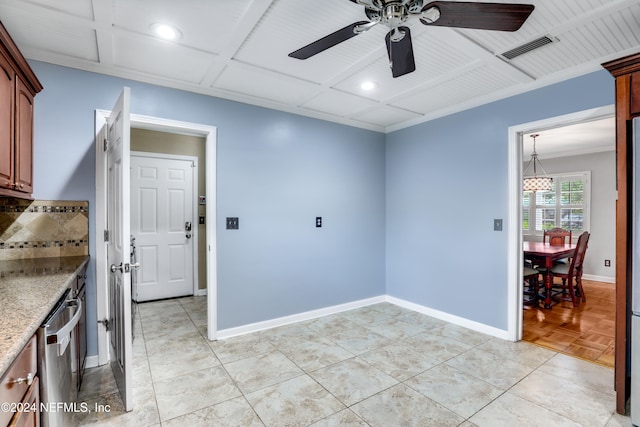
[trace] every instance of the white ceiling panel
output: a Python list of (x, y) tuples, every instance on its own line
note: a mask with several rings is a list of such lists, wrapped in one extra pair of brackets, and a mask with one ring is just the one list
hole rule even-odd
[(383, 54), (384, 50), (379, 51), (384, 40), (385, 28), (375, 27), (366, 33), (356, 37), (304, 61), (288, 57), (288, 54), (330, 33), (355, 22), (366, 20), (362, 8), (345, 0), (323, 0), (322, 7), (318, 7), (318, 2), (294, 0), (283, 0), (274, 2), (263, 18), (256, 26), (235, 56), (236, 60), (299, 77), (318, 83), (322, 83), (352, 66), (354, 59), (373, 53)]
[(417, 113), (389, 106), (385, 105), (381, 105), (353, 116), (351, 118), (374, 125), (382, 125), (386, 127), (411, 120), (417, 119), (422, 116)]
[(171, 25), (179, 29), (182, 34), (181, 44), (208, 52), (219, 53), (224, 49), (235, 27), (251, 4), (250, 0), (219, 1), (185, 0), (180, 1), (170, 0), (114, 0), (114, 23), (115, 27), (124, 29), (143, 34), (152, 35), (150, 26), (155, 23), (162, 23)]
[[(491, 0), (503, 3), (531, 3), (536, 9), (518, 31), (508, 32), (425, 26), (413, 15), (404, 25), (411, 29), (416, 67), (414, 72), (394, 79), (390, 72), (384, 39), (389, 27), (379, 23), (367, 32), (344, 41), (306, 60), (292, 59), (287, 54), (355, 22), (367, 20), (363, 6), (347, 0), (65, 0), (0, 0), (0, 18), (27, 58), (216, 96), (383, 132), (397, 129), (600, 69), (603, 62), (640, 52), (640, 2), (636, 0)], [(182, 32), (182, 38), (173, 42), (162, 42), (151, 37), (150, 25), (157, 22), (173, 24)], [(544, 36), (560, 40), (506, 61), (497, 55)], [(374, 91), (364, 93), (359, 86), (364, 79), (375, 81), (378, 85)]]
[(368, 108), (375, 106), (375, 102), (359, 97), (334, 90), (330, 90), (322, 93), (308, 102), (301, 105), (305, 108), (331, 114), (339, 116), (351, 116)]
[(27, 52), (43, 52), (49, 55), (51, 54), (60, 55), (74, 60), (83, 59), (94, 63), (98, 61), (95, 30), (87, 25), (78, 25), (78, 20), (67, 15), (58, 13), (50, 15), (39, 13), (34, 14), (32, 10), (18, 8), (9, 3), (8, 5), (0, 5), (0, 16), (3, 23), (7, 22), (6, 26), (12, 37), (17, 40), (22, 40), (20, 47), (23, 51), (23, 55)]
[(215, 83), (215, 87), (245, 95), (271, 101), (276, 101), (285, 104), (297, 105), (313, 96), (319, 90), (318, 86), (313, 84), (280, 74), (266, 71), (258, 68), (245, 65), (233, 63), (227, 67)]
[(115, 35), (114, 40), (114, 62), (115, 66), (150, 74), (160, 73), (163, 77), (193, 83), (199, 83), (203, 78), (214, 57), (203, 52), (179, 46), (179, 45), (150, 38), (130, 37)]
[[(478, 66), (478, 60), (445, 40), (434, 41), (433, 37), (427, 32), (423, 32), (421, 36), (413, 36), (413, 46), (416, 65), (416, 71), (397, 78), (393, 78), (386, 50), (383, 50), (382, 56), (370, 65), (355, 72), (334, 86), (340, 90), (380, 101), (386, 100), (411, 90), (428, 84), (436, 79), (453, 73), (457, 70), (465, 69), (471, 64)], [(359, 85), (364, 81), (374, 81), (378, 85), (376, 89), (369, 92), (363, 92)], [(382, 40), (382, 49), (384, 49), (384, 40)]]
[(70, 15), (90, 20), (94, 18), (92, 0), (66, 0), (62, 1), (58, 0), (22, 0), (23, 5), (30, 3), (37, 7), (44, 8), (55, 11), (63, 12)]
[(640, 44), (640, 32), (634, 31), (633, 27), (640, 28), (640, 3), (632, 6), (575, 27), (570, 27), (564, 32), (557, 31), (552, 35), (557, 37), (558, 41), (515, 58), (511, 61), (537, 78), (594, 61), (601, 63), (607, 58), (615, 56), (616, 52), (622, 52), (637, 48)]
[(428, 115), (433, 114), (439, 110), (444, 109), (453, 102), (457, 104), (465, 104), (479, 97), (488, 95), (505, 89), (516, 83), (507, 76), (499, 72), (494, 66), (483, 66), (432, 86), (420, 91), (403, 96), (391, 102), (394, 106)]

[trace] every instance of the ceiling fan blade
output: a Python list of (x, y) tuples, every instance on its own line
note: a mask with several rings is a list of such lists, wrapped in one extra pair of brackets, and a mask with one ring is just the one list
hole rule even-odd
[(304, 60), (351, 38), (362, 33), (355, 31), (356, 27), (371, 23), (368, 21), (360, 21), (349, 25), (316, 41), (309, 44), (287, 55), (290, 57)]
[[(419, 20), (426, 25), (505, 31), (517, 31), (527, 19), (534, 9), (534, 5), (522, 4), (488, 3), (441, 1), (434, 1), (425, 5), (422, 10), (423, 15)], [(439, 17), (434, 20), (429, 19), (430, 16), (438, 16), (431, 8), (439, 9)]]
[(397, 31), (404, 33), (404, 37), (398, 41), (393, 41), (392, 36), (395, 30), (390, 31), (385, 38), (389, 60), (394, 78), (413, 72), (416, 68), (413, 51), (410, 30), (408, 27), (398, 27)]

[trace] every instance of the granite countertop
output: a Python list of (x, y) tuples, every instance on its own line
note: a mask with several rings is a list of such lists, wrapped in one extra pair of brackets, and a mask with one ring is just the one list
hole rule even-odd
[(67, 288), (71, 287), (77, 271), (88, 262), (89, 256), (77, 256), (75, 257), (45, 258), (5, 261), (0, 261), (0, 377), (4, 374), (15, 358), (38, 328)]

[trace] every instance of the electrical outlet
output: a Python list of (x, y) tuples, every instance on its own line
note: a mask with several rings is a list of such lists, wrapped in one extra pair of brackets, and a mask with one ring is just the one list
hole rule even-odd
[(610, 267), (611, 265), (611, 260), (605, 259), (604, 262), (605, 267)]
[(318, 228), (322, 227), (322, 217), (316, 217), (316, 227)]
[(239, 229), (239, 218), (237, 217), (227, 217), (226, 220), (226, 229), (232, 230), (236, 230)]
[(494, 219), (494, 231), (502, 231), (503, 227), (503, 220), (501, 219)]

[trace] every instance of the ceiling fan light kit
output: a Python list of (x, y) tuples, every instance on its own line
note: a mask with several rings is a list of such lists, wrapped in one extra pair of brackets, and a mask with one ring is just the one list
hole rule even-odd
[(289, 57), (305, 60), (353, 37), (364, 33), (378, 24), (386, 25), (390, 30), (385, 37), (392, 75), (396, 78), (414, 71), (415, 63), (409, 27), (401, 25), (411, 18), (417, 17), (424, 25), (514, 32), (518, 30), (534, 10), (534, 5), (497, 3), (442, 1), (436, 1), (427, 3), (423, 0), (350, 0), (364, 7), (365, 14), (369, 20), (356, 22), (309, 44), (289, 54)]

